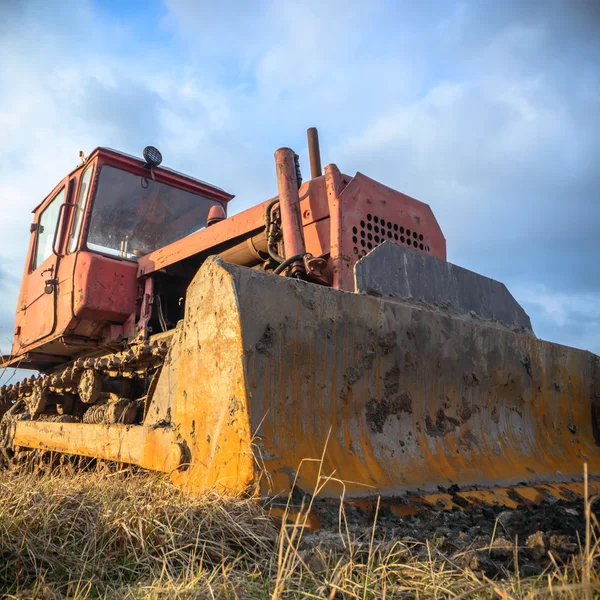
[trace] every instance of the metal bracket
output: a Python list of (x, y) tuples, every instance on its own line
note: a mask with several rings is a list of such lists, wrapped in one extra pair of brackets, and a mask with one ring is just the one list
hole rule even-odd
[(306, 271), (306, 274), (309, 278), (321, 283), (327, 284), (328, 280), (325, 271), (327, 264), (327, 260), (320, 257), (314, 257), (307, 253), (304, 257), (304, 263)]
[(55, 278), (56, 279), (49, 279), (45, 281), (44, 293), (48, 294), (52, 294), (54, 290), (56, 285), (58, 285), (59, 281), (59, 280)]

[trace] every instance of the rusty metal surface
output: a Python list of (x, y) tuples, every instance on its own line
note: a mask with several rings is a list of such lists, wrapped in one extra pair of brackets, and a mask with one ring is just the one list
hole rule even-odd
[(120, 261), (88, 252), (82, 252), (78, 254), (73, 275), (74, 287), (73, 305), (72, 314), (80, 320), (102, 320), (109, 319), (115, 322), (123, 323), (126, 319), (135, 309), (137, 292), (136, 264), (125, 261)]
[(264, 211), (268, 201), (253, 207), (184, 238), (166, 246), (138, 259), (138, 276), (146, 275), (207, 251), (220, 245), (231, 241), (242, 236), (255, 235), (261, 232), (264, 228)]
[(175, 405), (178, 382), (179, 368), (179, 363), (182, 346), (182, 322), (176, 328), (170, 341), (169, 348), (159, 372), (156, 376), (156, 384), (150, 395), (149, 404), (144, 419), (144, 424), (150, 426), (171, 422), (173, 411)]
[[(279, 201), (279, 207), (281, 214), (281, 226), (285, 251), (285, 259), (306, 254), (306, 249), (304, 240), (299, 198), (294, 151), (288, 148), (280, 148), (275, 153), (276, 172)], [(299, 260), (292, 265), (292, 275), (304, 270), (303, 263)]]
[(356, 262), (374, 248), (387, 241), (402, 245), (444, 260), (446, 259), (446, 242), (436, 218), (428, 205), (388, 187), (358, 172), (345, 186), (343, 177), (335, 165), (327, 165), (325, 169), (331, 224), (331, 257), (333, 273), (333, 288), (355, 292), (353, 268)]
[(248, 238), (238, 244), (224, 250), (218, 254), (221, 258), (227, 262), (244, 266), (251, 266), (262, 263), (268, 255), (267, 239), (264, 231), (256, 235)]
[[(65, 363), (82, 353), (94, 351), (107, 321), (123, 324), (136, 307), (137, 283), (136, 275), (137, 267), (134, 263), (116, 260), (87, 252), (81, 252), (66, 256), (59, 261), (60, 285), (50, 294), (43, 294), (41, 300), (24, 311), (17, 311), (16, 323), (22, 334), (14, 338), (11, 361), (6, 365), (17, 366), (23, 356), (33, 350), (41, 356), (32, 358), (27, 366), (34, 368), (43, 368), (47, 359), (44, 355), (56, 354), (57, 338), (66, 338), (58, 344)], [(39, 287), (43, 280), (35, 270), (24, 280), (23, 287), (31, 292)], [(30, 341), (41, 330), (54, 333), (38, 341)], [(70, 345), (68, 336), (77, 336), (78, 345)], [(55, 318), (57, 326), (50, 328)]]
[(165, 472), (170, 472), (180, 466), (185, 458), (183, 447), (176, 442), (175, 434), (172, 429), (139, 426), (66, 423), (56, 423), (44, 421), (18, 421), (16, 425), (14, 445), (23, 447), (61, 452), (138, 465), (147, 469)]
[[(81, 342), (88, 339), (91, 352), (107, 323), (121, 323), (135, 310), (136, 266), (97, 256), (93, 260), (85, 252), (85, 237), (98, 174), (103, 165), (115, 166), (141, 176), (148, 174), (138, 158), (105, 148), (97, 148), (90, 154), (89, 158), (70, 173), (54, 189), (34, 210), (34, 223), (38, 222), (41, 213), (61, 189), (69, 190), (67, 202), (72, 202), (77, 196), (79, 177), (82, 171), (92, 165), (94, 172), (76, 254), (66, 254), (75, 211), (67, 211), (56, 236), (56, 249), (61, 258), (52, 254), (39, 269), (29, 272), (35, 250), (36, 231), (32, 231), (15, 322), (15, 337), (10, 360), (6, 364), (18, 367), (21, 363), (29, 368), (45, 368), (60, 361), (60, 355), (64, 355), (63, 363), (82, 354)], [(207, 183), (163, 167), (155, 167), (154, 176), (160, 181), (219, 202), (225, 206), (234, 196)], [(57, 281), (51, 294), (45, 292), (46, 280)], [(77, 346), (69, 342), (77, 337)], [(42, 273), (52, 267), (52, 272)]]
[(344, 489), (347, 499), (438, 493), (438, 487), (489, 488), (556, 483), (579, 479), (583, 460), (588, 461), (591, 474), (599, 474), (600, 456), (595, 436), (597, 399), (600, 392), (598, 356), (422, 308), (283, 279), (213, 260), (206, 262), (190, 286), (179, 370), (179, 381), (174, 418), (191, 448), (194, 478), (179, 474), (176, 481), (194, 491), (212, 485), (238, 490), (259, 480), (264, 494), (286, 493), (294, 485), (307, 492), (315, 489), (320, 466), (316, 460), (325, 452), (321, 472), (345, 483), (329, 482), (321, 493), (335, 497)]
[[(244, 357), (245, 350), (240, 329), (240, 313), (237, 308), (237, 301), (245, 291), (238, 289), (229, 274), (218, 265), (224, 264), (220, 259), (208, 259), (188, 288), (179, 359), (177, 394), (171, 411), (172, 419), (189, 448), (191, 467), (184, 472), (172, 474), (174, 482), (191, 493), (197, 493), (211, 487), (221, 490), (244, 490), (256, 480), (257, 471), (252, 446), (252, 432), (248, 407), (248, 383)], [(269, 279), (279, 280), (280, 278), (268, 275)]]
[(448, 310), (482, 319), (500, 322), (521, 331), (533, 333), (530, 318), (508, 290), (504, 284), (429, 255), (389, 242), (384, 242), (358, 261), (355, 266), (355, 283), (357, 292), (419, 301)]
[[(0, 386), (0, 451), (13, 445), (13, 425), (15, 421), (44, 419), (58, 415), (73, 417), (73, 421), (80, 421), (85, 412), (98, 403), (103, 404), (118, 391), (117, 399), (131, 392), (131, 383), (135, 380), (141, 383), (150, 378), (154, 381), (154, 375), (161, 366), (167, 353), (172, 333), (154, 335), (148, 344), (137, 344), (124, 351), (115, 353), (101, 353), (76, 360), (68, 365), (53, 369), (49, 374), (41, 376), (31, 376), (15, 383)], [(137, 417), (137, 407), (143, 403), (145, 385), (138, 386), (139, 393), (132, 397), (136, 409), (129, 412), (128, 421)]]
[(15, 318), (15, 335), (13, 340), (12, 355), (23, 353), (27, 347), (39, 345), (39, 341), (53, 333), (56, 326), (56, 286), (50, 286), (51, 293), (47, 293), (46, 281), (57, 279), (60, 259), (53, 251), (41, 264), (34, 266), (34, 258), (38, 241), (38, 233), (37, 228), (40, 224), (40, 219), (47, 208), (62, 194), (64, 199), (69, 188), (69, 177), (65, 177), (41, 203), (34, 210), (34, 217), (33, 222), (36, 227), (32, 227), (17, 307)]

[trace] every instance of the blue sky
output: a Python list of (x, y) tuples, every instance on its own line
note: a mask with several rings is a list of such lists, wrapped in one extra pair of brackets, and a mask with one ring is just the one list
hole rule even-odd
[(279, 146), (291, 146), (299, 152), (307, 174), (305, 131), (310, 125), (319, 127), (324, 162), (336, 162), (345, 173), (362, 172), (431, 205), (447, 237), (449, 261), (505, 282), (530, 314), (537, 336), (600, 353), (600, 135), (600, 3), (595, 0), (461, 1), (234, 1), (155, 0), (127, 2), (3, 0), (0, 4), (0, 270), (0, 347), (8, 349), (32, 209), (78, 160), (78, 153), (105, 144), (137, 155), (147, 143), (160, 147), (167, 165), (212, 182), (237, 195), (231, 208), (241, 210), (276, 194), (273, 153)]

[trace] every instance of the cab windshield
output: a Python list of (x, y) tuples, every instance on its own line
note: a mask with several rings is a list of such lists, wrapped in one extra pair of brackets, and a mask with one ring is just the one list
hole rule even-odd
[(149, 173), (147, 178), (113, 167), (105, 165), (100, 172), (88, 230), (87, 245), (88, 249), (119, 257), (133, 260), (180, 239), (205, 227), (209, 209), (219, 202), (153, 180)]

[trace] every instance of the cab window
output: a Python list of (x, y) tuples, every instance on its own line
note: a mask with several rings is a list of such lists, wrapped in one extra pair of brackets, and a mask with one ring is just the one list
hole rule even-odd
[(87, 201), (89, 189), (93, 171), (93, 165), (90, 165), (84, 173), (80, 181), (77, 201), (74, 209), (75, 213), (73, 219), (71, 234), (69, 240), (68, 252), (70, 253), (76, 250), (78, 240), (81, 229)]
[(56, 229), (58, 225), (58, 218), (61, 204), (64, 202), (65, 192), (64, 187), (47, 207), (42, 212), (39, 219), (38, 224), (34, 258), (32, 266), (33, 271), (46, 260), (53, 253), (52, 246)]
[(204, 228), (210, 208), (218, 202), (164, 183), (110, 166), (105, 164), (99, 172), (93, 207), (90, 213), (87, 249), (126, 259), (134, 260)]

